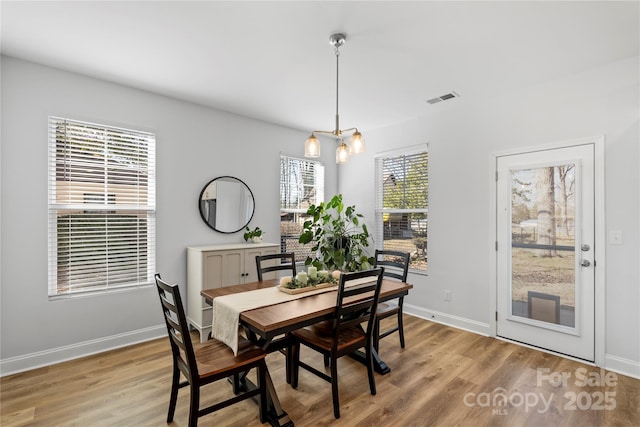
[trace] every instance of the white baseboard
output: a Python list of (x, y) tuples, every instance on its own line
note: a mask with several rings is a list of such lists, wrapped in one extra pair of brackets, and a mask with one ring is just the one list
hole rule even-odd
[(163, 337), (167, 335), (166, 325), (160, 325), (106, 337), (42, 351), (0, 360), (0, 377), (13, 374), (78, 358), (138, 343)]
[(443, 324), (449, 326), (486, 336), (490, 336), (490, 325), (487, 323), (480, 322), (462, 317), (427, 309), (409, 304), (405, 303), (404, 306), (404, 312), (411, 315)]
[(604, 368), (608, 370), (616, 372), (620, 374), (638, 379), (640, 379), (640, 362), (616, 356), (610, 355), (605, 354), (605, 364)]

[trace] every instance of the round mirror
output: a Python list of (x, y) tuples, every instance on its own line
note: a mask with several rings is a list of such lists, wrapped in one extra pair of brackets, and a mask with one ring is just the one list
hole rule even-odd
[(223, 176), (211, 180), (203, 189), (200, 194), (199, 201), (199, 208), (201, 216), (208, 226), (217, 231), (223, 233), (235, 233), (245, 228), (248, 224), (253, 216), (255, 208), (255, 202), (253, 194), (249, 188), (244, 182), (237, 178), (229, 176)]

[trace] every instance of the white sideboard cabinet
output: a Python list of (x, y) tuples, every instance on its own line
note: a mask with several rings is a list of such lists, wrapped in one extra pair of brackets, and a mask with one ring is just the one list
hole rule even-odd
[(201, 295), (201, 290), (257, 281), (257, 271), (255, 259), (257, 255), (275, 254), (280, 251), (278, 244), (266, 243), (240, 243), (238, 244), (228, 244), (187, 247), (187, 322), (199, 331), (201, 342), (206, 341), (211, 331), (212, 315), (212, 307), (206, 304)]

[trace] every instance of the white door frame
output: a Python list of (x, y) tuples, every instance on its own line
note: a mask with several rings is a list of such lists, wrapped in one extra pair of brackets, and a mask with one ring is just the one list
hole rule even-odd
[(604, 367), (605, 359), (605, 254), (606, 242), (605, 238), (604, 171), (604, 136), (596, 136), (535, 146), (531, 146), (494, 152), (491, 153), (490, 162), (490, 220), (490, 305), (489, 328), (491, 337), (497, 337), (497, 323), (496, 319), (497, 305), (497, 253), (496, 249), (497, 231), (497, 158), (501, 156), (512, 155), (536, 151), (555, 149), (586, 144), (594, 144), (594, 188), (595, 215), (594, 222), (595, 228), (594, 232), (595, 292), (594, 296), (595, 310), (594, 317), (595, 365)]

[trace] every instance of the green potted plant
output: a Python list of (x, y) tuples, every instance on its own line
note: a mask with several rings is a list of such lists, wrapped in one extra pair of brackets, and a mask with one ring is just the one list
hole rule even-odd
[(245, 228), (246, 232), (243, 235), (245, 241), (249, 241), (250, 240), (254, 242), (254, 243), (258, 243), (262, 242), (262, 238), (264, 234), (264, 233), (259, 227), (255, 227), (255, 228), (256, 229), (252, 230), (247, 226)]
[(342, 194), (337, 194), (328, 202), (310, 206), (306, 213), (311, 217), (303, 224), (303, 231), (299, 239), (300, 243), (312, 245), (311, 250), (317, 255), (314, 257), (308, 256), (304, 265), (312, 265), (319, 269), (350, 271), (357, 271), (369, 269), (373, 265), (374, 259), (368, 256), (366, 249), (369, 245), (370, 236), (366, 226), (362, 221), (363, 215), (356, 213), (355, 206), (345, 206), (342, 199)]

